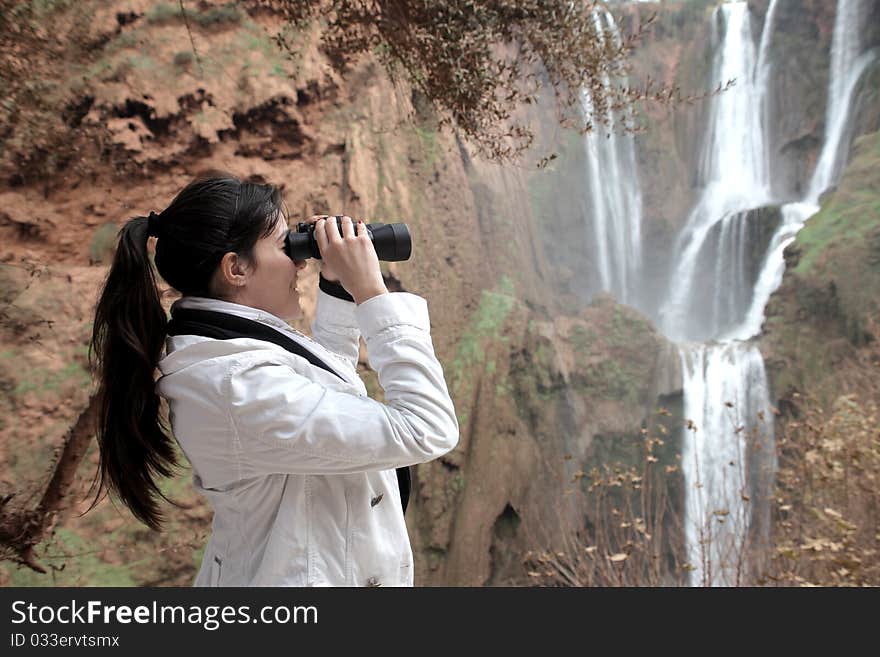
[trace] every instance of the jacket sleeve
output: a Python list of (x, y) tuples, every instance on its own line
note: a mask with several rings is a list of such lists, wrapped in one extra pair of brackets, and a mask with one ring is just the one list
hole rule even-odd
[(376, 370), (385, 394), (386, 403), (320, 385), (283, 364), (257, 362), (232, 373), (229, 378), (230, 410), (238, 444), (240, 472), (243, 477), (269, 473), (336, 474), (389, 469), (429, 461), (453, 449), (458, 441), (458, 423), (440, 364), (436, 358), (430, 336), (427, 304), (423, 298), (407, 293), (391, 293), (372, 298), (354, 309), (357, 321), (366, 341), (370, 365)]
[(332, 296), (319, 288), (317, 295), (316, 313), (312, 326), (312, 338), (321, 345), (341, 356), (356, 370), (359, 356), (359, 340), (361, 332), (355, 312), (356, 306), (353, 301), (348, 301)]

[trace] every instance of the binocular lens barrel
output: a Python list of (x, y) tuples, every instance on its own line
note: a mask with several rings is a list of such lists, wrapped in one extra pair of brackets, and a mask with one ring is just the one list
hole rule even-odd
[[(373, 243), (379, 260), (386, 261), (404, 261), (410, 259), (412, 249), (411, 236), (407, 225), (403, 223), (386, 224), (380, 223), (364, 224)], [(314, 224), (300, 222), (295, 230), (290, 230), (285, 239), (285, 252), (292, 260), (304, 260), (310, 258), (321, 259), (319, 248), (314, 235)], [(342, 232), (341, 217), (335, 217), (340, 233)]]

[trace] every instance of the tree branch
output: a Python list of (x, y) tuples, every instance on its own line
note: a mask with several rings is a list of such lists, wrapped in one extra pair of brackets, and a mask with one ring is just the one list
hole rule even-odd
[(74, 482), (76, 473), (95, 431), (98, 407), (98, 395), (91, 395), (87, 405), (65, 436), (63, 449), (54, 469), (53, 475), (39, 503), (32, 509), (6, 509), (12, 496), (5, 498), (0, 506), (0, 544), (5, 552), (13, 554), (11, 558), (38, 572), (45, 573), (45, 568), (37, 562), (34, 549), (52, 529)]

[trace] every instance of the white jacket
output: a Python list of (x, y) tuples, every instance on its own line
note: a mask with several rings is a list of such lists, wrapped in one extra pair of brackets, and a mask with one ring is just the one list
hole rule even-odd
[[(308, 347), (346, 379), (341, 379), (276, 345), (255, 338), (223, 340), (187, 335), (168, 337), (156, 390), (169, 401), (173, 434), (192, 466), (194, 487), (208, 498), (214, 510), (212, 530), (194, 586), (413, 585), (413, 557), (402, 510), (395, 468), (430, 461), (456, 447), (459, 426), (441, 367), (433, 351), (426, 300), (409, 293), (390, 293), (375, 297), (357, 306), (319, 291), (312, 341), (275, 316), (253, 308), (211, 299), (186, 297), (176, 302), (181, 307), (221, 311), (256, 320), (279, 330)], [(377, 371), (387, 403), (371, 399), (356, 371), (360, 334), (365, 338), (370, 365)]]

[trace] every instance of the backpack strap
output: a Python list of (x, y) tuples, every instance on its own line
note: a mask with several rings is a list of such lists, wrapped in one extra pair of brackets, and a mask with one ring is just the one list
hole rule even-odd
[(313, 365), (329, 372), (344, 380), (340, 375), (316, 355), (295, 340), (272, 328), (257, 321), (221, 312), (192, 309), (176, 309), (167, 327), (167, 332), (169, 336), (184, 335), (196, 335), (218, 339), (253, 338), (273, 343), (288, 351), (304, 358)]

